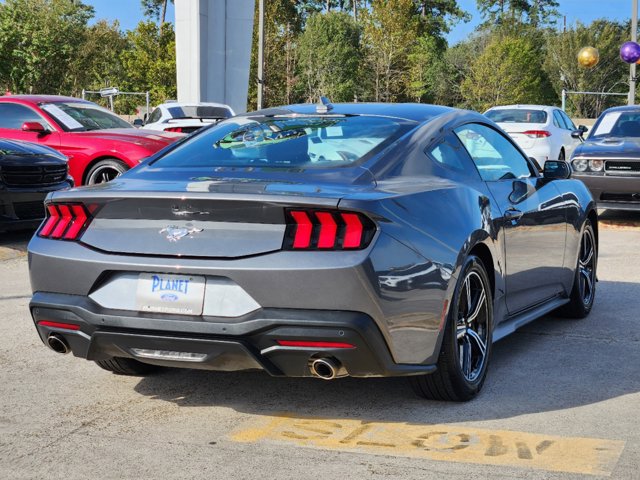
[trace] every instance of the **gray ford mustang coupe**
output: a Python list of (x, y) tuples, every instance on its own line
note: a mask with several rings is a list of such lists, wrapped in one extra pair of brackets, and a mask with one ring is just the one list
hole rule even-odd
[(93, 360), (103, 368), (119, 374), (145, 374), (160, 366), (231, 371), (261, 369), (275, 376), (334, 378), (338, 377), (408, 376), (416, 393), (429, 398), (462, 401), (475, 397), (485, 380), (493, 342), (554, 309), (572, 317), (586, 317), (594, 303), (598, 237), (596, 205), (582, 182), (570, 179), (568, 163), (548, 160), (543, 174), (495, 124), (480, 114), (443, 107), (414, 104), (330, 104), (325, 98), (320, 104), (287, 106), (237, 116), (185, 138), (109, 183), (51, 194), (46, 203), (48, 215), (29, 245), (29, 264), (33, 294), (30, 309), (41, 340), (57, 352)]

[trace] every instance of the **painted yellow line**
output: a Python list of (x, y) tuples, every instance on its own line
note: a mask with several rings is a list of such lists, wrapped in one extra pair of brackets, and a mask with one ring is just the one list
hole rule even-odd
[(624, 447), (624, 442), (619, 441), (589, 438), (552, 436), (522, 432), (489, 430), (449, 425), (427, 425), (330, 419), (302, 418), (290, 415), (262, 417), (232, 434), (232, 440), (239, 442), (251, 442), (266, 441), (291, 444), (306, 447), (374, 454), (414, 457), (435, 460), (519, 467), (552, 471), (609, 476), (617, 463)]

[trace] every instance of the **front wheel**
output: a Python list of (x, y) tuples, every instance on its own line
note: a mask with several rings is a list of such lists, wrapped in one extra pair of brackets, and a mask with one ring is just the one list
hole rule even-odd
[(569, 302), (558, 310), (559, 314), (566, 317), (579, 319), (584, 318), (590, 313), (595, 299), (596, 284), (597, 250), (597, 245), (593, 228), (591, 221), (587, 219), (584, 226), (579, 247), (578, 258), (574, 279), (574, 283), (570, 294), (570, 298)]
[(103, 159), (92, 166), (87, 175), (86, 181), (86, 185), (94, 185), (108, 182), (125, 172), (129, 167), (124, 163), (116, 159)]
[(451, 401), (468, 401), (477, 395), (481, 389), (485, 379), (492, 347), (493, 311), (492, 295), (488, 278), (482, 261), (477, 256), (469, 256), (465, 262), (457, 282), (448, 317), (443, 342), (437, 364), (437, 370), (432, 374), (413, 377), (409, 378), (412, 388), (418, 395), (429, 399)]

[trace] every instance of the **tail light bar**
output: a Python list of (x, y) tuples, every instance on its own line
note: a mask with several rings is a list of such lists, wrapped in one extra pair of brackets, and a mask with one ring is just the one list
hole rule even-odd
[(552, 136), (550, 135), (552, 134), (548, 131), (544, 130), (530, 130), (523, 132), (523, 134), (528, 136), (531, 138), (544, 138)]
[(65, 240), (78, 240), (86, 229), (92, 219), (91, 215), (83, 204), (77, 203), (51, 203), (46, 206), (47, 214), (46, 220), (37, 233), (38, 236), (45, 238)]
[(167, 132), (183, 133), (183, 127), (168, 127), (163, 130)]
[(359, 213), (326, 210), (292, 209), (286, 211), (287, 225), (283, 249), (288, 250), (354, 250), (367, 248), (372, 239), (376, 230), (375, 224), (367, 217)]

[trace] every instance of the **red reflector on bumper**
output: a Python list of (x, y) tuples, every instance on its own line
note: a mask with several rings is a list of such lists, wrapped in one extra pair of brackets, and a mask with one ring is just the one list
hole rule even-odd
[(39, 326), (43, 326), (63, 329), (72, 330), (80, 330), (80, 326), (75, 324), (72, 324), (57, 322), (43, 320), (37, 322)]
[(353, 345), (348, 343), (339, 342), (317, 341), (297, 341), (281, 340), (277, 340), (277, 343), (281, 346), (301, 347), (318, 348), (357, 348)]

